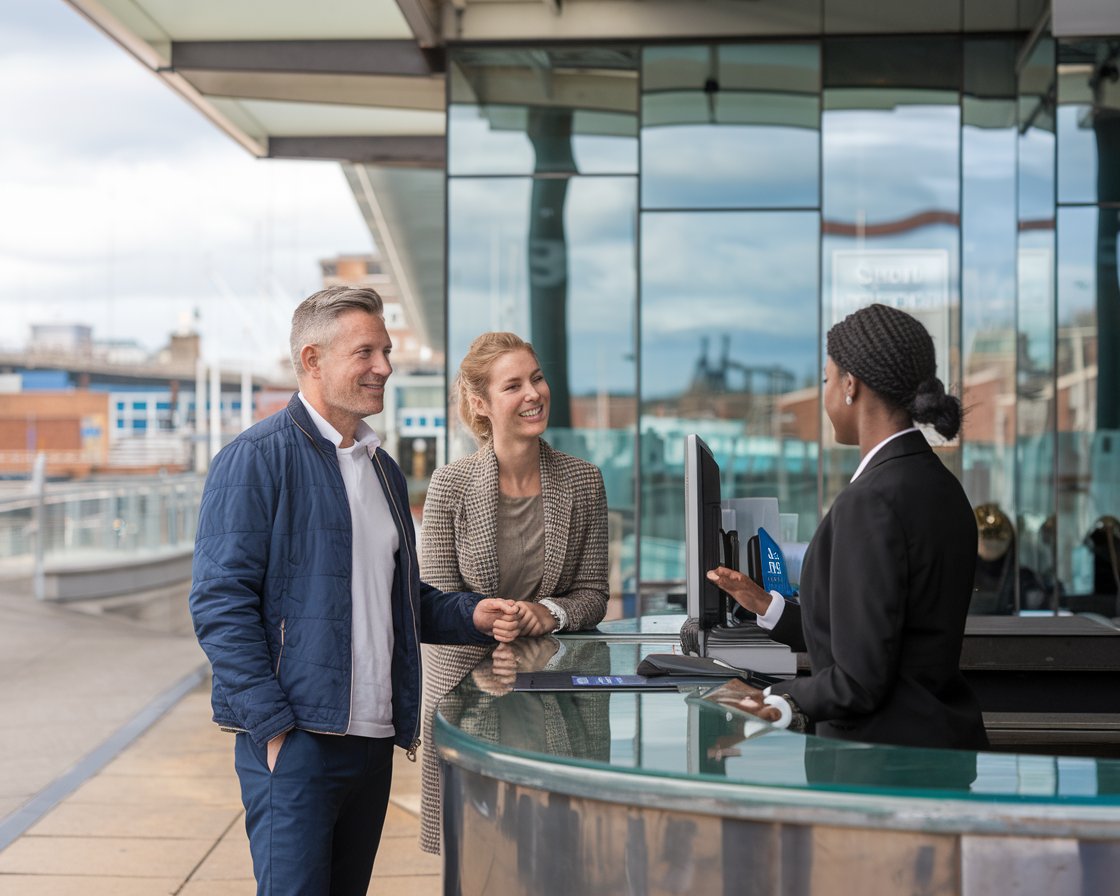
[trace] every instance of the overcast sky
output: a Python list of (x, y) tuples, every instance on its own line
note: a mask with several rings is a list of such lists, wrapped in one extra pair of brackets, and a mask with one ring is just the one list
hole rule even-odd
[(0, 349), (22, 348), (34, 323), (83, 323), (93, 326), (95, 339), (135, 339), (151, 350), (165, 344), (169, 333), (198, 315), (206, 358), (232, 364), (248, 351), (256, 365), (268, 367), (285, 352), (288, 324), (293, 306), (320, 285), (318, 260), (340, 253), (368, 252), (374, 246), (337, 163), (256, 160), (166, 85), (60, 0), (0, 0), (0, 313)]

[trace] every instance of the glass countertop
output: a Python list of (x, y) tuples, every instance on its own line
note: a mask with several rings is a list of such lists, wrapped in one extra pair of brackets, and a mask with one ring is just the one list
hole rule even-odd
[[(875, 811), (883, 799), (962, 801), (978, 812), (986, 804), (1032, 805), (1049, 818), (1095, 818), (1104, 810), (1111, 826), (1120, 826), (1120, 760), (889, 747), (807, 736), (775, 728), (742, 711), (703, 698), (712, 686), (695, 686), (667, 691), (507, 692), (510, 664), (486, 660), (440, 703), (435, 736), (441, 750), (462, 756), (470, 753), (492, 769), (504, 759), (524, 770), (531, 766), (534, 779), (556, 775), (571, 782), (582, 776), (593, 787), (621, 788), (639, 794), (685, 782), (709, 785), (704, 792), (719, 799), (753, 799), (737, 784), (804, 805), (829, 805)], [(656, 630), (644, 640), (632, 620), (634, 631), (520, 641), (517, 669), (621, 675), (632, 674), (646, 654), (672, 652), (673, 645)], [(929, 815), (932, 802), (917, 810)]]

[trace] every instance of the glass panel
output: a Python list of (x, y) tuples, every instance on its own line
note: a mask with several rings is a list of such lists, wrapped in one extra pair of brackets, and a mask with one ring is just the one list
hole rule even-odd
[[(1058, 220), (1058, 345), (1057, 349), (1058, 415), (1057, 555), (1058, 575), (1068, 607), (1098, 611), (1107, 616), (1116, 615), (1116, 589), (1109, 563), (1108, 526), (1100, 526), (1100, 557), (1095, 556), (1092, 532), (1102, 516), (1117, 516), (1120, 473), (1114, 466), (1118, 450), (1116, 429), (1098, 431), (1100, 390), (1107, 387), (1098, 374), (1100, 358), (1097, 319), (1097, 252), (1098, 212), (1097, 208), (1060, 208)], [(1114, 234), (1112, 252), (1116, 251)]]
[[(1021, 563), (1034, 571), (1045, 583), (1055, 581), (1054, 452), (1054, 232), (1055, 198), (1054, 43), (1044, 37), (1031, 53), (1019, 78), (1018, 261), (1017, 458), (1018, 528), (1021, 545)], [(1046, 597), (1046, 606), (1055, 607), (1056, 592)]]
[(1062, 43), (1058, 48), (1058, 75), (1057, 80), (1058, 198), (1061, 203), (1120, 202), (1120, 177), (1116, 161), (1120, 155), (1120, 81), (1117, 77), (1119, 49), (1116, 44), (1101, 42)]
[(1120, 47), (1103, 41), (1058, 45), (1058, 147), (1060, 199), (1103, 204), (1058, 209), (1057, 405), (1057, 567), (1065, 607), (1111, 617), (1120, 615), (1120, 523), (1120, 355), (1120, 283), (1116, 266), (1120, 228), (1120, 124), (1120, 95), (1115, 78)]
[[(603, 471), (610, 514), (612, 615), (632, 614), (632, 603), (621, 605), (623, 592), (633, 595), (635, 502), (634, 481), (636, 259), (635, 236), (636, 178), (576, 178), (564, 179), (501, 178), (453, 178), (448, 183), (449, 238), (448, 363), (452, 376), (474, 337), (485, 330), (512, 330), (531, 340), (537, 350), (552, 392), (551, 424), (547, 439), (559, 450), (588, 459)], [(475, 449), (452, 408), (449, 417), (449, 455), (455, 459)]]
[[(960, 110), (957, 89), (949, 80), (959, 77), (959, 43), (935, 39), (906, 41), (854, 40), (826, 44), (824, 110), (822, 120), (823, 155), (822, 262), (822, 333), (849, 313), (876, 301), (902, 308), (922, 320), (934, 337), (940, 378), (949, 386), (959, 382), (959, 310), (958, 273), (960, 154)], [(835, 444), (828, 420), (823, 422), (823, 499), (826, 506), (849, 480), (858, 462), (858, 449)], [(942, 452), (947, 464), (956, 465), (955, 453)]]
[(484, 174), (509, 175), (549, 172), (635, 174), (638, 166), (638, 86), (637, 49), (567, 47), (546, 49), (475, 49), (454, 51), (449, 63), (451, 101), (448, 114), (448, 171), (451, 176)]
[(816, 458), (818, 438), (820, 362), (816, 344), (818, 215), (808, 212), (644, 213), (642, 221), (641, 421), (642, 501), (641, 581), (668, 582), (684, 575), (684, 436), (698, 432), (713, 451), (722, 473), (721, 489), (726, 497), (777, 496), (783, 512), (798, 513), (798, 538), (807, 540), (815, 528), (817, 513)]
[(644, 208), (818, 207), (819, 200), (819, 50), (816, 44), (679, 46), (646, 48), (642, 58), (642, 200)]
[(963, 404), (967, 410), (961, 431), (962, 481), (974, 507), (983, 505), (976, 586), (971, 613), (1012, 613), (1019, 605), (1039, 607), (1044, 596), (1027, 571), (1017, 576), (1018, 552), (1012, 521), (1016, 518), (1014, 463), (1015, 436), (1016, 276), (1015, 164), (1017, 139), (1014, 65), (1018, 42), (986, 40), (965, 43), (962, 147), (962, 296)]
[[(1120, 765), (1103, 746), (1095, 756), (1059, 756), (900, 747), (802, 735), (765, 724), (738, 709), (702, 698), (705, 689), (684, 687), (682, 692), (590, 690), (584, 693), (511, 693), (497, 699), (481, 691), (474, 676), (468, 675), (438, 707), (436, 743), (453, 749), (463, 767), (485, 768), (500, 780), (532, 769), (542, 786), (566, 793), (578, 777), (572, 769), (595, 769), (594, 786), (608, 786), (614, 796), (643, 805), (655, 798), (679, 794), (683, 783), (696, 795), (709, 784), (729, 782), (764, 786), (764, 795), (737, 787), (704, 790), (705, 801), (750, 803), (785, 788), (798, 788), (800, 796), (782, 801), (791, 812), (832, 807), (897, 821), (901, 814), (885, 810), (884, 796), (906, 797), (908, 809), (920, 818), (927, 808), (941, 819), (991, 827), (990, 815), (959, 814), (967, 803), (988, 805), (1003, 816), (1031, 814), (1034, 829), (1048, 823), (1058, 825), (1063, 835), (1096, 819), (1113, 818), (1120, 803)], [(641, 656), (668, 651), (666, 641), (619, 640), (597, 636), (576, 639), (566, 635), (548, 670), (573, 674), (632, 675)], [(537, 721), (567, 725), (563, 731), (549, 731)], [(774, 892), (781, 888), (738, 888), (734, 892)], [(892, 887), (870, 892), (920, 892)], [(849, 892), (826, 887), (811, 892)], [(553, 704), (553, 711), (544, 711), (541, 702)]]

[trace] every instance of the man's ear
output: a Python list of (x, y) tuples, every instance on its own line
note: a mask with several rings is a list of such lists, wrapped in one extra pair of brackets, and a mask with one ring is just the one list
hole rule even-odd
[(301, 364), (305, 374), (318, 378), (320, 374), (320, 370), (319, 366), (320, 358), (319, 346), (314, 344), (308, 344), (303, 346), (300, 352), (300, 356)]

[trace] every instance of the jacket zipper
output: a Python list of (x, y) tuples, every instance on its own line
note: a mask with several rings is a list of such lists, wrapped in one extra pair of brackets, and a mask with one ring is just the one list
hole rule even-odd
[[(328, 456), (319, 444), (315, 437), (302, 427), (289, 408), (287, 413), (294, 426), (307, 437), (313, 447), (327, 464), (341, 477), (341, 473), (336, 456)], [(346, 727), (342, 732), (330, 732), (307, 728), (303, 729), (313, 733), (326, 734), (334, 736), (344, 736), (349, 727), (353, 705), (354, 672), (353, 643), (351, 646), (350, 697)]]
[(279, 680), (279, 673), (285, 645), (285, 640), (286, 618), (281, 618), (280, 631), (281, 638), (280, 649), (277, 658), (274, 676)]
[[(411, 557), (408, 550), (408, 539), (406, 535), (402, 518), (391, 488), (386, 487), (386, 492), (396, 520), (407, 562), (405, 578), (407, 582), (408, 602), (411, 612), (415, 648), (419, 650), (420, 637), (417, 625), (417, 613), (411, 589)], [(415, 762), (418, 748), (422, 745), (419, 736), (420, 713), (418, 712), (411, 742), (406, 751), (406, 757), (411, 762)], [(419, 658), (417, 656), (416, 669), (416, 692), (418, 696), (422, 696), (422, 685)], [(377, 463), (381, 481), (387, 486), (388, 480), (379, 458), (375, 452), (374, 458)]]

